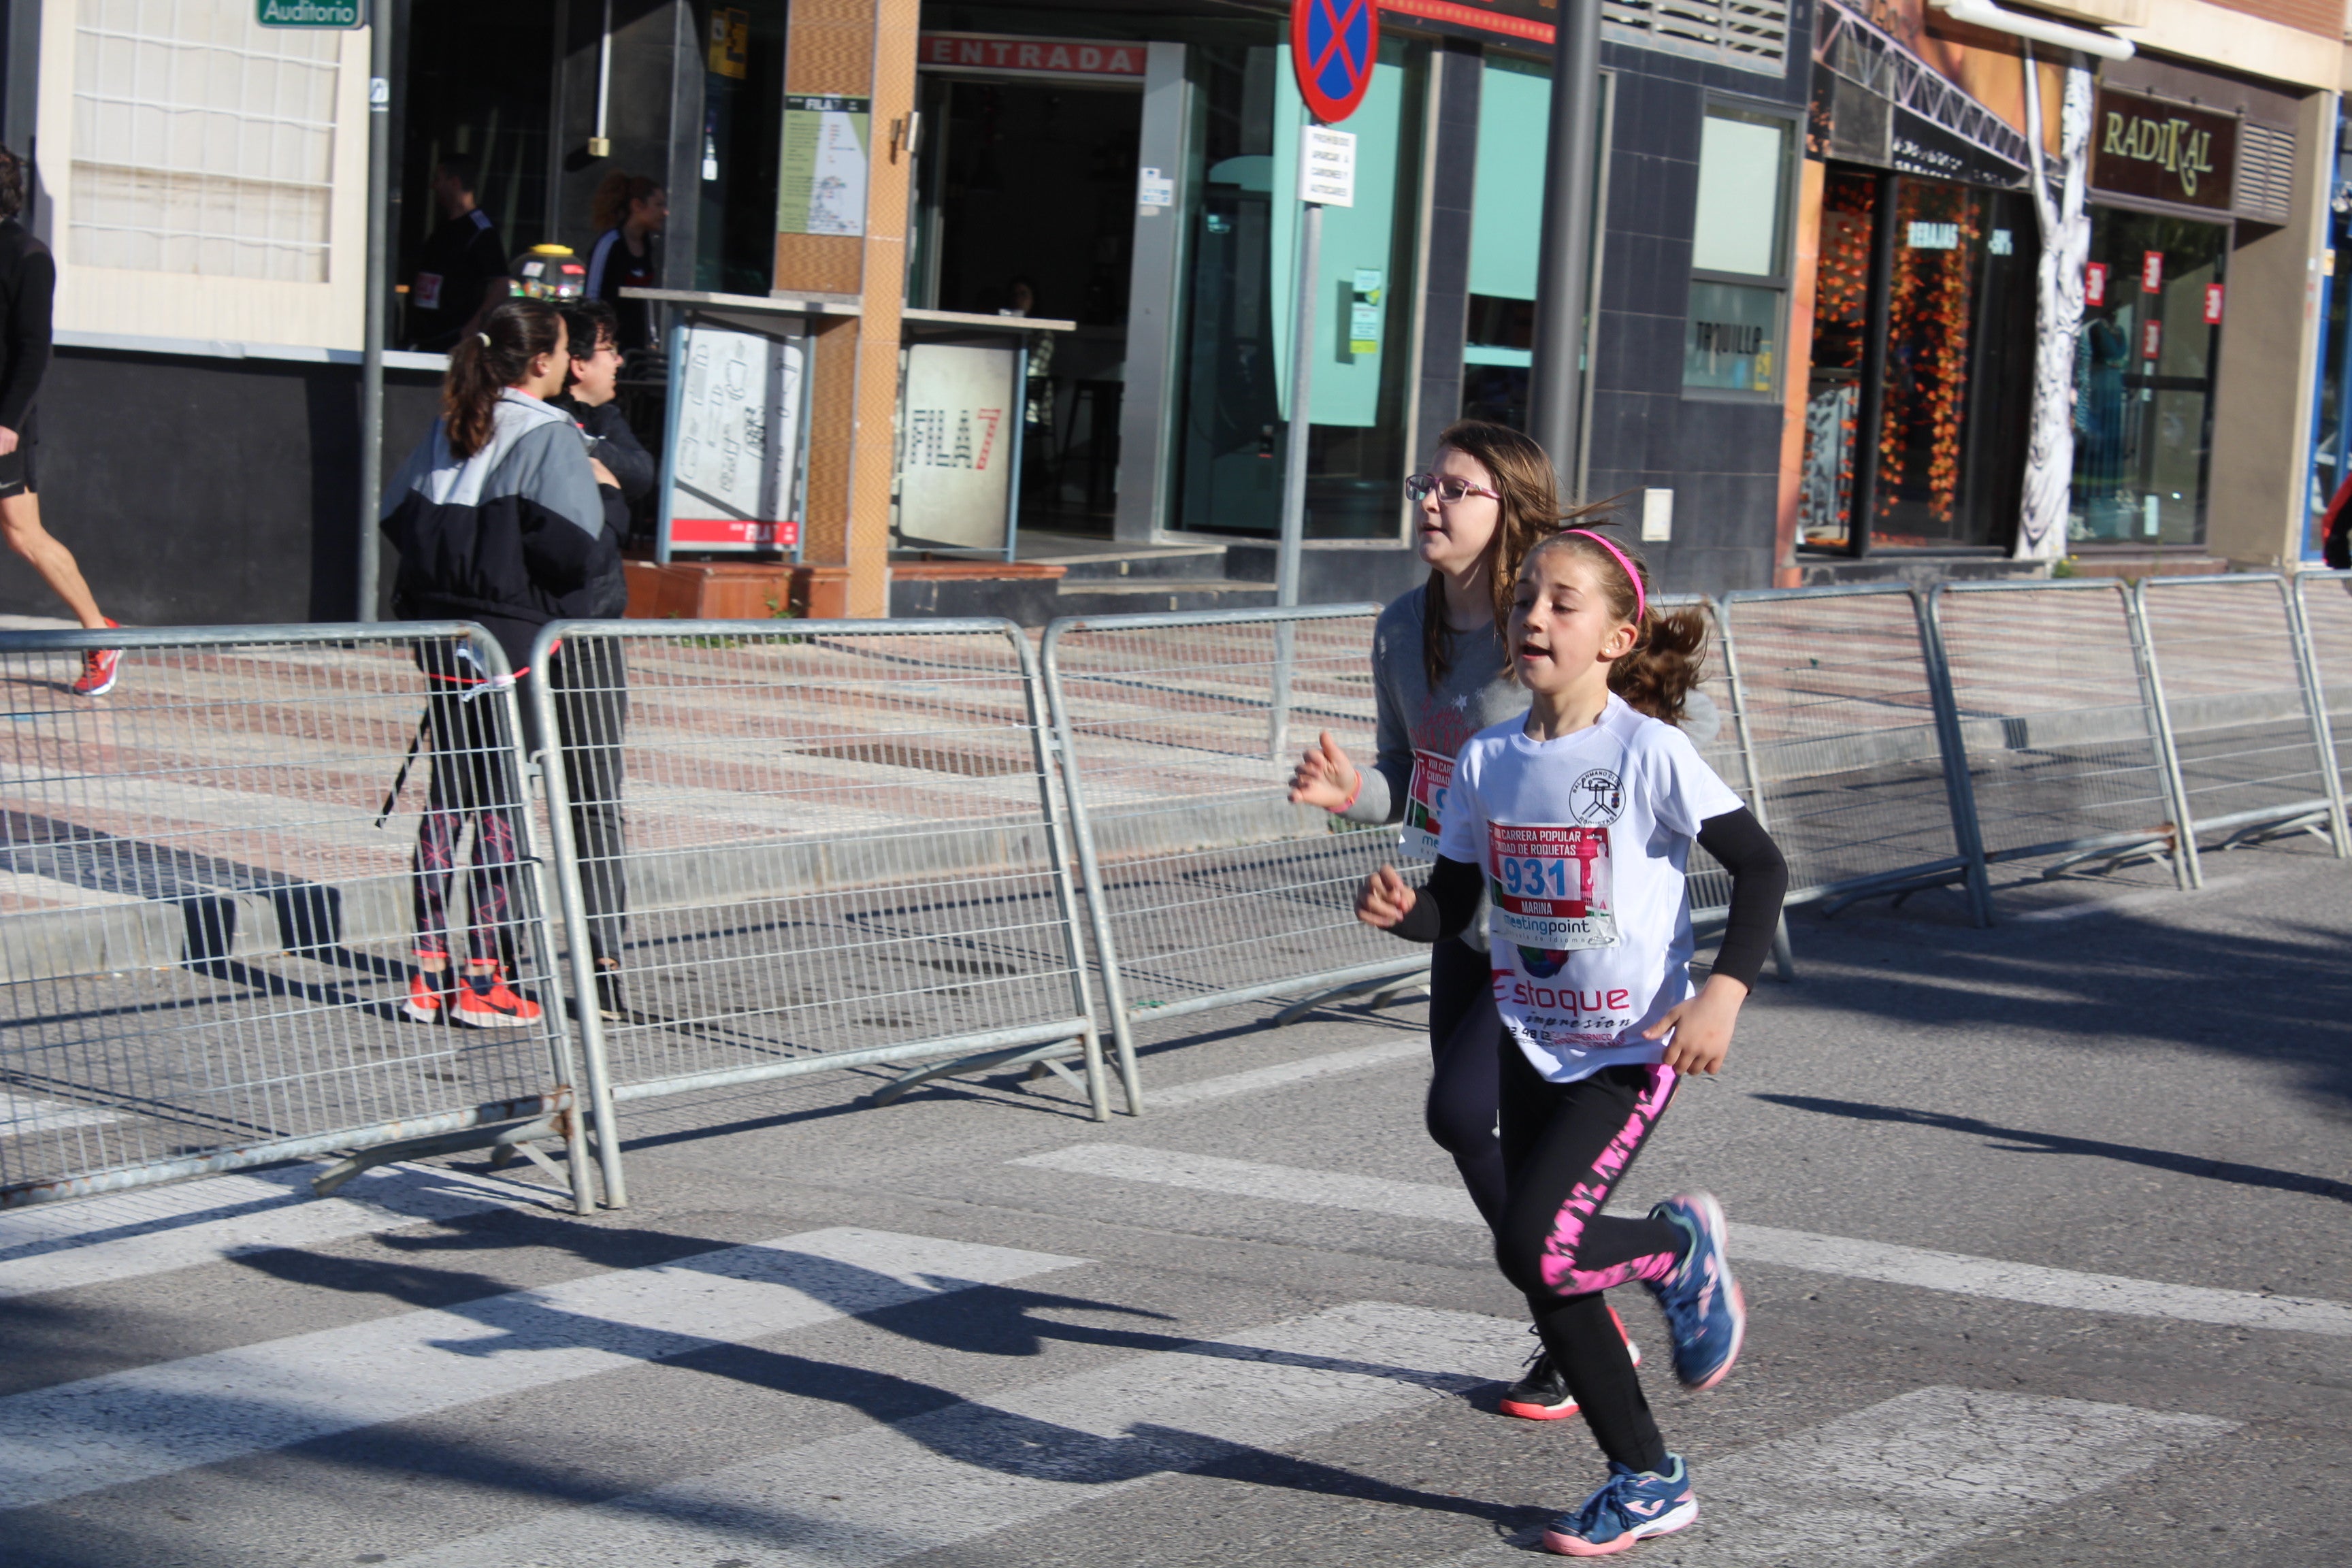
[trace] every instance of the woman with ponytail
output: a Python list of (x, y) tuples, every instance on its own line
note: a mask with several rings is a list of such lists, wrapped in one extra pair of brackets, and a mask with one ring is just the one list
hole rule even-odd
[[(383, 531), (400, 556), (393, 608), (404, 620), (474, 620), (496, 637), (514, 675), (525, 674), (538, 630), (554, 619), (614, 616), (626, 607), (619, 550), (627, 524), (627, 509), (610, 473), (591, 460), (580, 426), (546, 400), (562, 392), (571, 369), (563, 322), (552, 303), (509, 299), (487, 306), (460, 336), (444, 383), (441, 417), (393, 480), (383, 503)], [(424, 723), (433, 766), (414, 868), (417, 964), (403, 1011), (415, 1021), (492, 1027), (530, 1025), (541, 1010), (506, 985), (509, 884), (517, 854), (513, 789), (491, 705), (467, 700), (489, 677), (463, 649), (426, 643), (419, 655), (434, 690)], [(459, 839), (468, 820), (474, 825), (467, 961), (462, 984), (452, 976), (446, 918)]]

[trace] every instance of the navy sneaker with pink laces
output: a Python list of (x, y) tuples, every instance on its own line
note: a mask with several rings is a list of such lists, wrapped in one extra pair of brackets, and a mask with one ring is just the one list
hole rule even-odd
[(1672, 1358), (1677, 1379), (1695, 1391), (1714, 1388), (1728, 1375), (1741, 1349), (1747, 1319), (1744, 1296), (1727, 1266), (1727, 1226), (1721, 1205), (1710, 1194), (1683, 1194), (1656, 1205), (1649, 1213), (1683, 1231), (1688, 1239), (1678, 1268), (1664, 1280), (1646, 1282), (1664, 1311), (1672, 1341)]
[(1597, 1556), (1626, 1552), (1640, 1541), (1680, 1531), (1696, 1520), (1699, 1509), (1690, 1486), (1686, 1467), (1678, 1456), (1669, 1455), (1663, 1471), (1638, 1471), (1612, 1461), (1610, 1479), (1574, 1512), (1554, 1520), (1546, 1531), (1541, 1543), (1548, 1552), (1563, 1555)]

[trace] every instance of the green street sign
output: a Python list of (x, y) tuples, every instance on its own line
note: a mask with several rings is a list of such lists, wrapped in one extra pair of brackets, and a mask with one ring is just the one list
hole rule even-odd
[(346, 30), (360, 29), (367, 25), (367, 0), (257, 0), (257, 21), (262, 26)]

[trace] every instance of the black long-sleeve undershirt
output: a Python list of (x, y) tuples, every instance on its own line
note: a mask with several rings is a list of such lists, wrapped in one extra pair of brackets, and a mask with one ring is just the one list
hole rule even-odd
[(56, 272), (51, 252), (14, 217), (0, 221), (0, 426), (21, 432), (52, 353), (52, 306)]
[[(1725, 932), (1711, 973), (1728, 976), (1752, 991), (1770, 950), (1789, 882), (1786, 861), (1766, 830), (1748, 808), (1742, 808), (1702, 821), (1696, 841), (1731, 874), (1732, 889)], [(1391, 931), (1404, 940), (1431, 943), (1459, 934), (1475, 916), (1481, 887), (1481, 871), (1473, 864), (1440, 857), (1413, 906)]]

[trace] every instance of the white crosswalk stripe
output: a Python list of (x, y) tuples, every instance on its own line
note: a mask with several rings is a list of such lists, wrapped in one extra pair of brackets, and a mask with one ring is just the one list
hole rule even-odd
[[(1692, 1470), (1700, 1519), (1686, 1531), (1642, 1545), (1643, 1563), (1681, 1568), (1777, 1568), (1798, 1563), (1835, 1563), (1841, 1568), (1900, 1568), (2014, 1525), (2029, 1511), (2070, 1501), (2235, 1429), (2237, 1423), (2201, 1415), (2153, 1412), (2116, 1404), (1931, 1386), (1888, 1400), (1779, 1441), (1747, 1449)], [(1445, 1560), (1438, 1568), (1491, 1568), (1528, 1560), (1520, 1542), (1496, 1543)]]
[(658, 1267), (612, 1272), (438, 1310), (412, 1312), (45, 1388), (0, 1399), (0, 1508), (26, 1506), (688, 1352), (715, 1343), (744, 1342), (951, 1291), (1075, 1267), (1085, 1259), (869, 1230), (831, 1229), (699, 1254)]
[[(1734, 1222), (1731, 1237), (1735, 1265), (1743, 1260), (2022, 1303), (2222, 1325), (2352, 1336), (2352, 1305), (2330, 1300), (2277, 1296), (2096, 1274)], [(1330, 1173), (1121, 1144), (1087, 1143), (1016, 1159), (1013, 1164), (1206, 1192), (1476, 1226), (1484, 1223), (1461, 1188)]]
[(0, 1090), (0, 1138), (111, 1123), (122, 1120), (117, 1112)]
[(305, 1165), (126, 1192), (72, 1203), (42, 1205), (0, 1215), (0, 1299), (125, 1279), (213, 1262), (259, 1249), (309, 1246), (355, 1235), (385, 1231), (536, 1201), (527, 1188), (437, 1167), (396, 1164), (362, 1173), (331, 1199), (312, 1199), (308, 1184), (321, 1166)]
[(1487, 1381), (1524, 1339), (1524, 1327), (1481, 1315), (1360, 1302), (1255, 1331), (1190, 1345), (781, 1453), (588, 1509), (535, 1519), (400, 1560), (394, 1568), (470, 1568), (484, 1563), (567, 1568), (733, 1560), (760, 1568), (868, 1568), (1047, 1517), (1161, 1476), (1195, 1468), (1240, 1449), (1261, 1448), (1424, 1404)]

